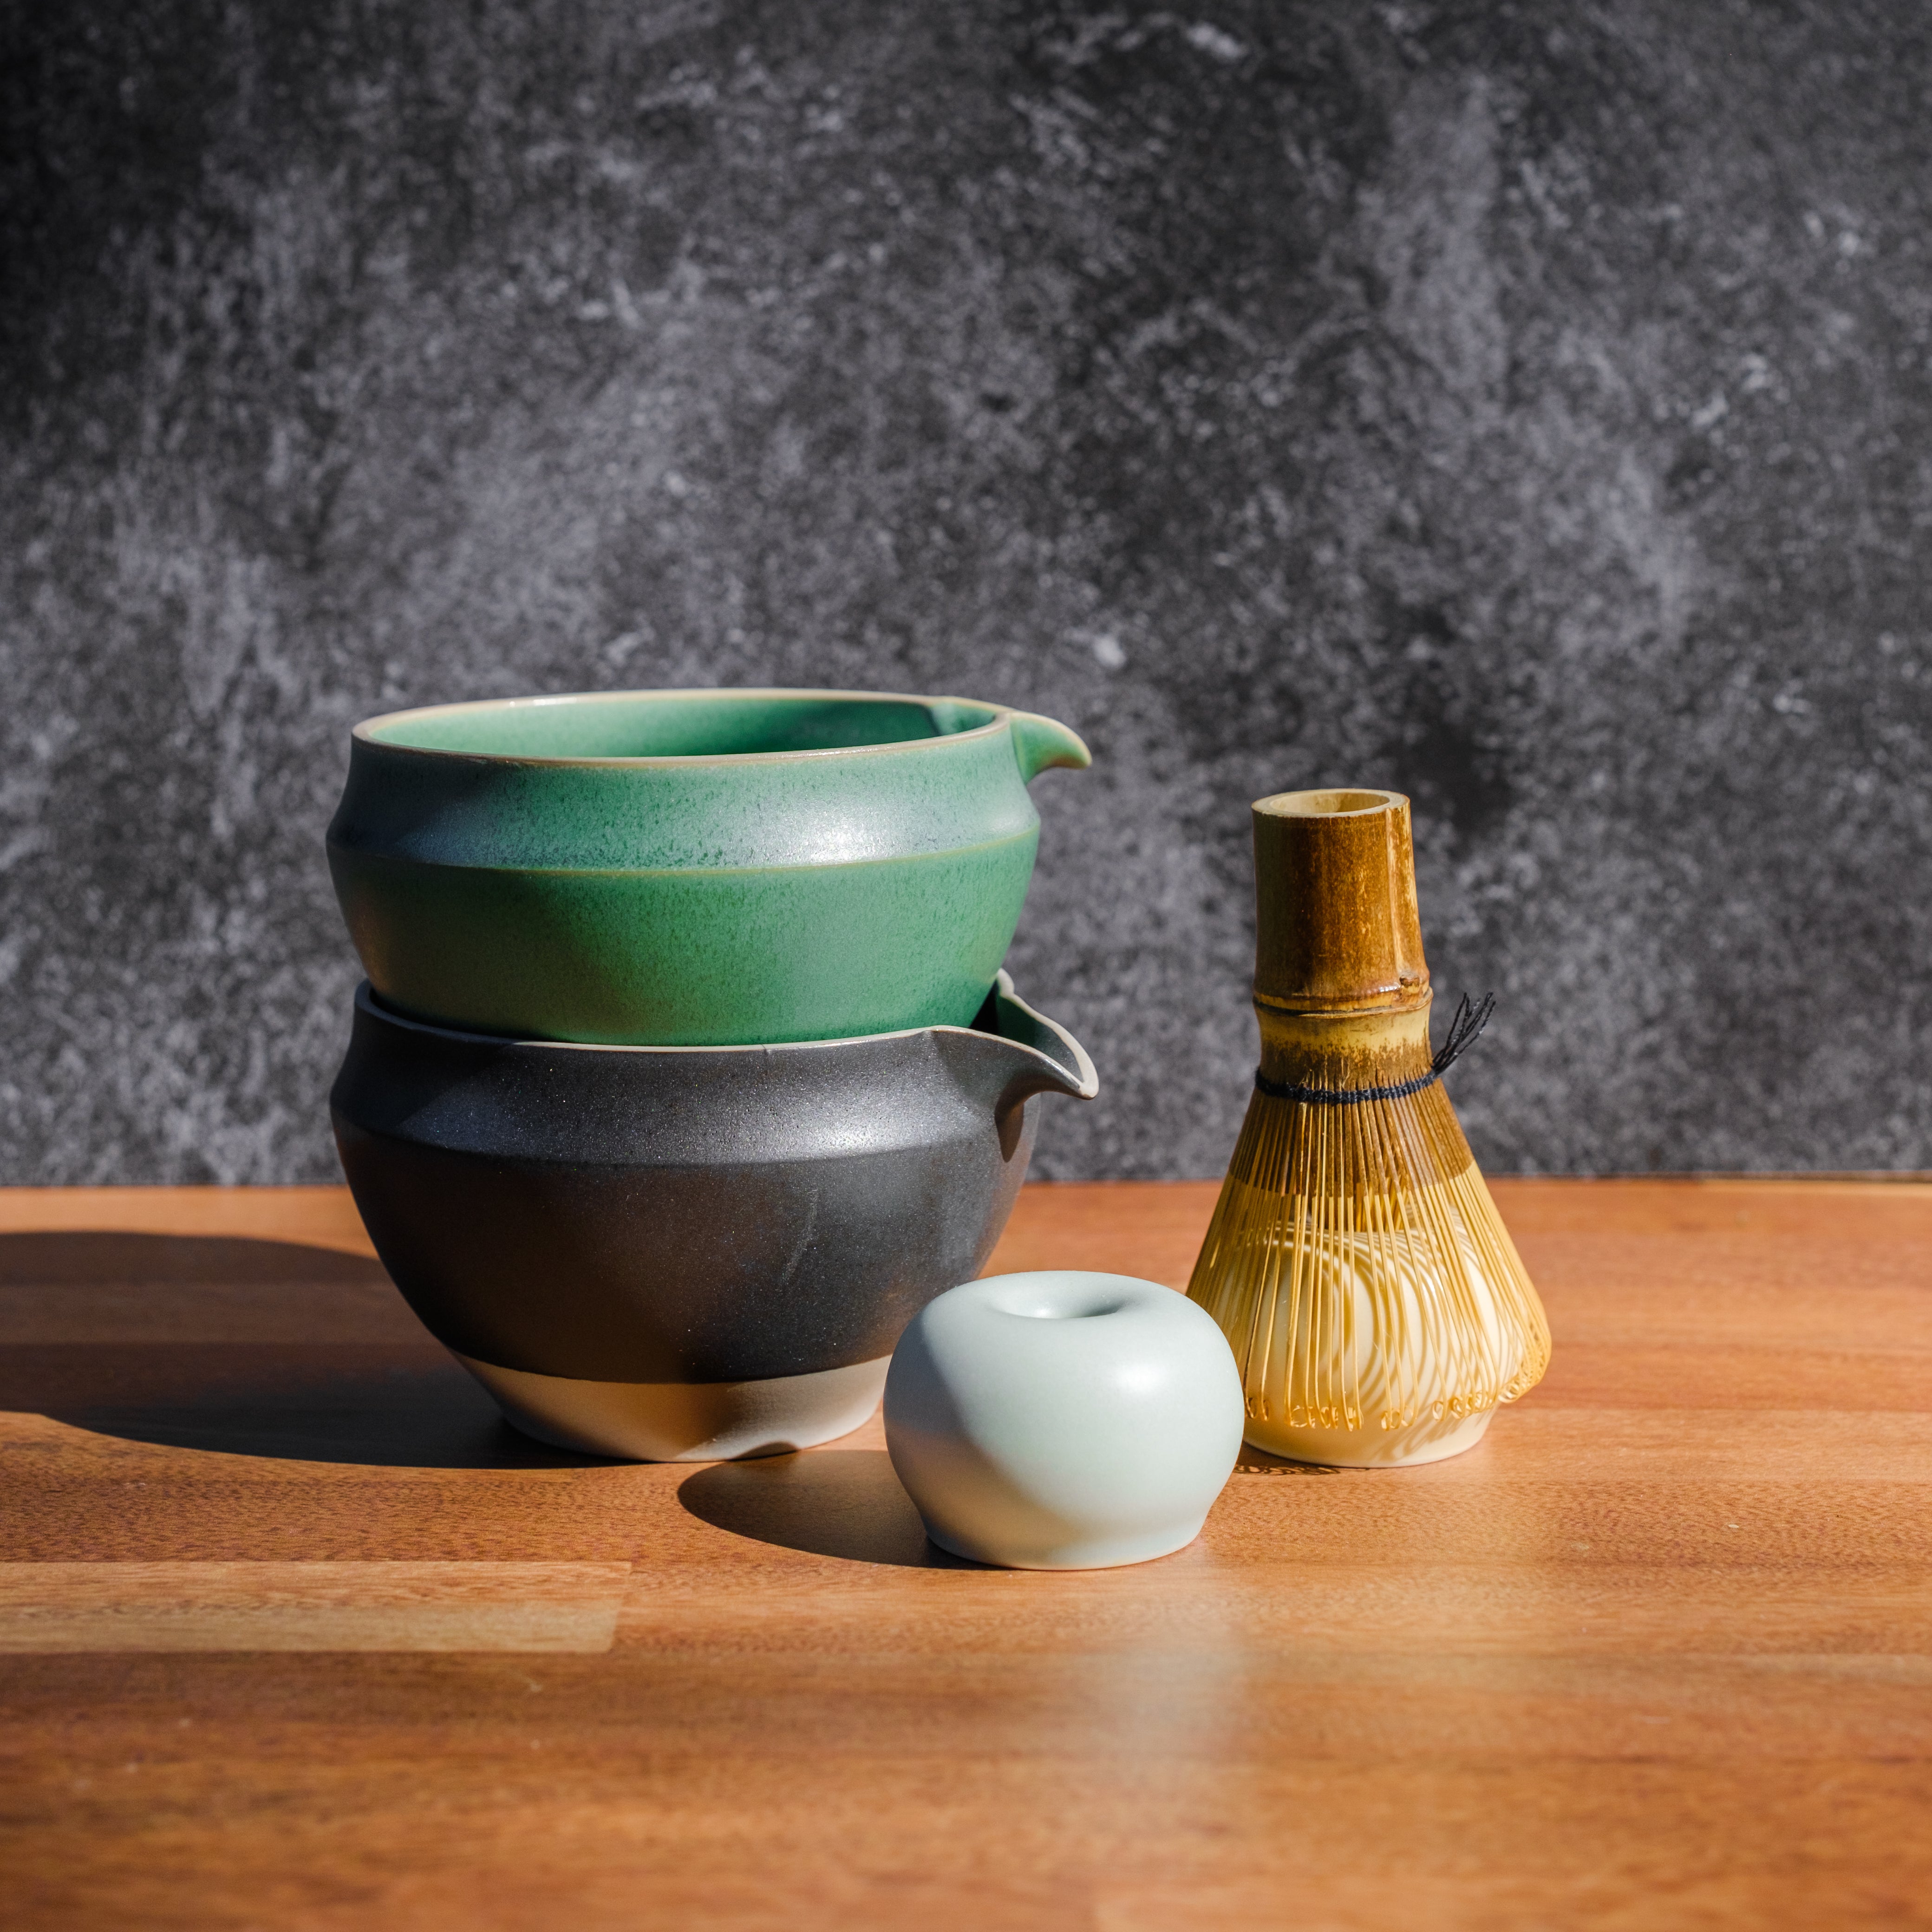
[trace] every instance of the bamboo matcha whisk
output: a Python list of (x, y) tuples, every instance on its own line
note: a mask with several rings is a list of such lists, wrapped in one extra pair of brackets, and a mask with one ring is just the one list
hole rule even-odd
[(1474, 1445), (1494, 1411), (1534, 1385), (1546, 1368), (1550, 1344), (1544, 1310), (1489, 1194), (1440, 1080), (1488, 1016), (1463, 1002), (1442, 1052), (1432, 1058), (1428, 1022), (1432, 992), (1420, 942), (1408, 798), (1390, 791), (1348, 790), (1283, 793), (1252, 806), (1258, 907), (1255, 1001), (1262, 1040), (1255, 1094), (1187, 1292), (1216, 1318), (1232, 1344), (1244, 1379), (1250, 1443), (1285, 1457), (1334, 1465), (1383, 1465), (1436, 1460)]

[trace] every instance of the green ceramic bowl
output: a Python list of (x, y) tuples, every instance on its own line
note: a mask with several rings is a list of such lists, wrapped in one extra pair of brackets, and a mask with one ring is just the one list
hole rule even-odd
[(970, 1024), (992, 985), (1016, 927), (1034, 862), (1039, 824), (1025, 785), (1042, 768), (1089, 764), (1084, 744), (1066, 727), (1031, 714), (966, 700), (808, 690), (604, 692), (458, 704), (393, 713), (355, 728), (346, 792), (327, 835), (330, 868), (346, 920), (372, 986), (386, 1003), (432, 1023), (508, 1035), (610, 1044), (735, 1045), (843, 1038), (913, 1028)]

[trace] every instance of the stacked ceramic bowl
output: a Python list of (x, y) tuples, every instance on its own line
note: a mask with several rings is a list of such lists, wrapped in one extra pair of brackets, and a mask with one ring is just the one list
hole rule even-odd
[(968, 701), (792, 690), (603, 693), (452, 705), (388, 715), (356, 728), (346, 788), (327, 840), (337, 894), (368, 976), (331, 1105), (344, 1168), (382, 1261), (418, 1315), (527, 1432), (572, 1448), (657, 1460), (733, 1456), (806, 1446), (848, 1432), (872, 1412), (900, 1330), (928, 1301), (982, 1269), (1024, 1175), (1039, 1093), (1092, 1097), (1098, 1082), (1080, 1045), (1018, 999), (1001, 966), (1030, 878), (1040, 824), (1025, 788), (1040, 770), (1090, 762), (1077, 736), (1043, 717)]

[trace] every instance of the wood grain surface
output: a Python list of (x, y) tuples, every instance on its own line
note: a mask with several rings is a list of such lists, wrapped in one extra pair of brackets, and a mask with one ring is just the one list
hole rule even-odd
[[(878, 1424), (812, 1454), (751, 1464), (630, 1467), (564, 1455), (516, 1437), (403, 1308), (332, 1190), (0, 1192), (0, 1919), (10, 1928), (1631, 1928), (1932, 1924), (1932, 1186), (1916, 1183), (1502, 1183), (1496, 1190), (1552, 1318), (1551, 1374), (1465, 1458), (1410, 1472), (1316, 1472), (1247, 1456), (1194, 1546), (1154, 1564), (1068, 1576), (982, 1570), (934, 1551), (892, 1477)], [(1082, 1264), (1184, 1281), (1214, 1188), (1121, 1184), (1028, 1190), (994, 1265)]]

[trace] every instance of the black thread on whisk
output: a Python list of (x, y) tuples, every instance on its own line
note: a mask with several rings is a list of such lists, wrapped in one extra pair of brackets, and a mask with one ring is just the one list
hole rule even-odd
[(1254, 1080), (1256, 1090), (1272, 1097), (1320, 1105), (1344, 1106), (1377, 1100), (1395, 1100), (1420, 1091), (1437, 1082), (1481, 1034), (1493, 1012), (1496, 998), (1492, 992), (1476, 1004), (1464, 994), (1446, 1033), (1442, 1048), (1435, 1055), (1428, 1072), (1409, 1081), (1393, 1085), (1354, 1089), (1322, 1088), (1273, 1081), (1257, 1070)]

